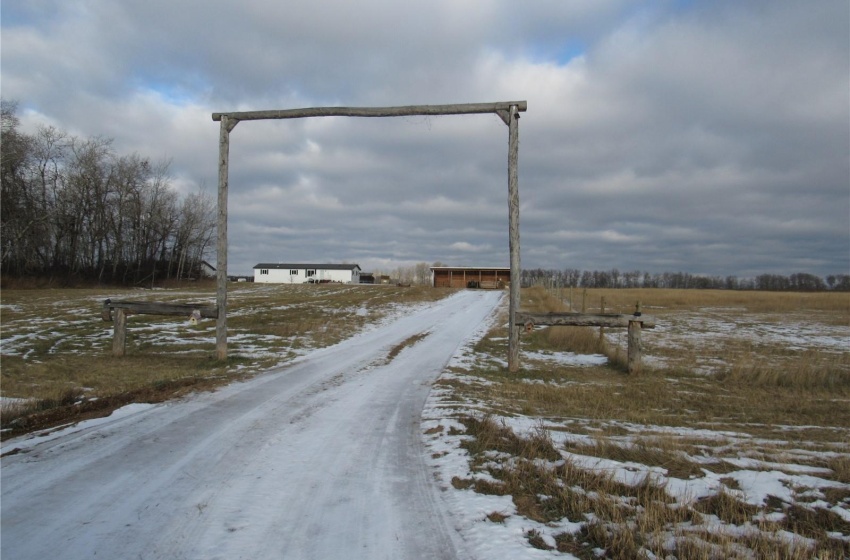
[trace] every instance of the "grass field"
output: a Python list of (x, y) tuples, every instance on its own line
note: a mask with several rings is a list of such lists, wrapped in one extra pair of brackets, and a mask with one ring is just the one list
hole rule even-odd
[(309, 350), (333, 344), (403, 309), (408, 305), (442, 298), (451, 292), (418, 287), (323, 285), (258, 285), (247, 283), (230, 285), (228, 295), (228, 361), (220, 362), (215, 359), (215, 320), (203, 320), (193, 326), (187, 318), (147, 315), (129, 317), (125, 358), (112, 357), (112, 324), (101, 320), (100, 309), (105, 298), (182, 303), (215, 304), (215, 285), (209, 284), (184, 288), (153, 290), (75, 289), (2, 290), (0, 294), (0, 340), (2, 344), (0, 391), (2, 398), (3, 437), (68, 420), (75, 420), (106, 413), (118, 406), (138, 400), (152, 402), (211, 387), (257, 372), (284, 365)]
[[(643, 331), (643, 350), (646, 360), (642, 376), (626, 375), (622, 357), (626, 344), (624, 330), (569, 327), (538, 328), (521, 338), (523, 366), (518, 374), (506, 373), (507, 335), (504, 315), (484, 338), (460, 357), (438, 383), (442, 404), (427, 425), (433, 442), (454, 439), (456, 448), (469, 455), (469, 469), (445, 477), (456, 488), (494, 496), (511, 496), (511, 509), (495, 508), (489, 521), (502, 523), (511, 515), (539, 523), (525, 533), (532, 546), (588, 558), (632, 558), (845, 558), (850, 556), (850, 298), (845, 294), (792, 294), (650, 290), (592, 291), (584, 296), (586, 312), (599, 312), (603, 296), (607, 312), (631, 313), (640, 299), (644, 313), (656, 316), (659, 328)], [(562, 293), (535, 288), (523, 291), (523, 310), (544, 312), (570, 309)]]
[[(591, 290), (573, 294), (572, 308), (598, 313), (604, 296), (606, 312), (632, 313), (636, 301), (657, 320), (658, 328), (643, 331), (644, 372), (636, 377), (624, 373), (625, 330), (564, 327), (538, 328), (522, 335), (522, 371), (508, 374), (506, 308), (484, 337), (451, 362), (433, 390), (438, 405), (425, 413), (425, 436), (440, 470), (457, 463), (464, 467), (441, 473), (446, 486), (496, 500), (485, 522), (503, 525), (521, 517), (524, 536), (532, 546), (585, 558), (850, 558), (850, 298), (846, 294), (647, 290)], [(4, 290), (0, 296), (3, 437), (105, 413), (128, 402), (162, 400), (281, 366), (309, 350), (334, 343), (419, 303), (446, 296), (450, 292), (434, 289), (329, 285), (265, 286), (240, 283), (229, 290), (229, 359), (225, 364), (215, 361), (215, 321), (190, 326), (188, 318), (133, 316), (128, 322), (127, 357), (111, 356), (112, 327), (100, 319), (100, 306), (106, 297), (155, 301), (214, 303), (213, 286), (159, 290)], [(524, 311), (562, 311), (570, 308), (567, 291), (522, 290)], [(453, 453), (460, 459), (453, 463), (438, 463)]]

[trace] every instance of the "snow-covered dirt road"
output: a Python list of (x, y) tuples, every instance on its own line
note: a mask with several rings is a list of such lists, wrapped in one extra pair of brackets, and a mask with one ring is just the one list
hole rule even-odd
[[(136, 405), (99, 423), (63, 431), (51, 439), (6, 441), (3, 452), (19, 447), (21, 451), (2, 459), (2, 529), (0, 551), (3, 559), (128, 559), (467, 558), (425, 460), (419, 418), (432, 383), (461, 344), (492, 314), (502, 295), (498, 292), (463, 291), (439, 302), (420, 306), (405, 316), (331, 347), (311, 353), (291, 366), (217, 391), (159, 405)], [(421, 332), (428, 335), (389, 360), (389, 349)]]

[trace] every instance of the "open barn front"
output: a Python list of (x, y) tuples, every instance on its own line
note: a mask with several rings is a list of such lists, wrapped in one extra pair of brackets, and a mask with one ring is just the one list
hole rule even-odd
[(510, 285), (510, 268), (460, 267), (431, 267), (432, 277), (432, 286), (436, 288), (444, 287), (451, 288), (494, 289), (503, 289)]

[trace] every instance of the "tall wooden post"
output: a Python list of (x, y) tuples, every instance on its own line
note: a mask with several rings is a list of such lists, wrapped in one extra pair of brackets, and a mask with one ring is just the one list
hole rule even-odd
[(519, 117), (517, 105), (511, 105), (509, 113), (509, 143), (508, 166), (509, 210), (509, 227), (510, 273), (509, 332), (509, 353), (508, 360), (510, 372), (518, 372), (520, 356), (519, 349), (519, 327), (516, 323), (516, 317), (520, 304), (521, 273), (520, 252), (518, 175), (518, 121)]
[(220, 126), (219, 153), (218, 213), (217, 218), (217, 305), (218, 313), (216, 327), (216, 352), (218, 360), (226, 360), (227, 356), (227, 221), (229, 158), (229, 134), (239, 121), (226, 116), (222, 116)]

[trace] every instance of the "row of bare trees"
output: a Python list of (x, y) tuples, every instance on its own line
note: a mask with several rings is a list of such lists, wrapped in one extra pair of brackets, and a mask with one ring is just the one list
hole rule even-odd
[(137, 154), (116, 155), (111, 140), (98, 137), (78, 138), (50, 126), (41, 126), (31, 135), (20, 132), (15, 103), (3, 101), (0, 173), (0, 241), (2, 274), (11, 277), (42, 276), (125, 284), (152, 283), (160, 280), (198, 277), (215, 231), (215, 215), (213, 199), (201, 191), (180, 198), (172, 186), (167, 161), (155, 163)]
[[(521, 270), (522, 286), (543, 285), (549, 287), (617, 288), (721, 289), (730, 290), (797, 291), (809, 292), (822, 291), (850, 291), (850, 274), (830, 275), (824, 278), (808, 273), (796, 273), (789, 276), (773, 274), (764, 274), (751, 278), (740, 278), (736, 276), (711, 276), (677, 272), (652, 273), (644, 271), (621, 271), (615, 268), (610, 270), (583, 270), (570, 268), (562, 270), (537, 268)], [(388, 273), (392, 280), (404, 283), (427, 285), (431, 281), (430, 266), (445, 266), (438, 261), (432, 265), (422, 262), (414, 265), (397, 267)], [(375, 274), (384, 274), (380, 270)]]
[[(443, 266), (440, 262), (436, 262), (430, 265), (426, 262), (420, 262), (413, 265), (397, 267), (387, 273), (394, 281), (400, 282), (405, 284), (420, 285), (429, 285), (431, 282), (431, 275), (430, 266)], [(383, 271), (377, 271), (376, 274), (383, 274)]]
[(574, 269), (526, 269), (522, 271), (522, 286), (529, 286), (538, 284), (553, 287), (620, 288), (718, 289), (741, 290), (790, 291), (850, 291), (850, 275), (845, 274), (831, 275), (824, 278), (808, 273), (796, 273), (789, 276), (774, 274), (764, 274), (751, 278), (741, 278), (734, 276), (711, 276), (677, 272), (654, 273), (637, 271), (626, 271), (622, 272), (615, 268), (611, 270), (593, 271)]

